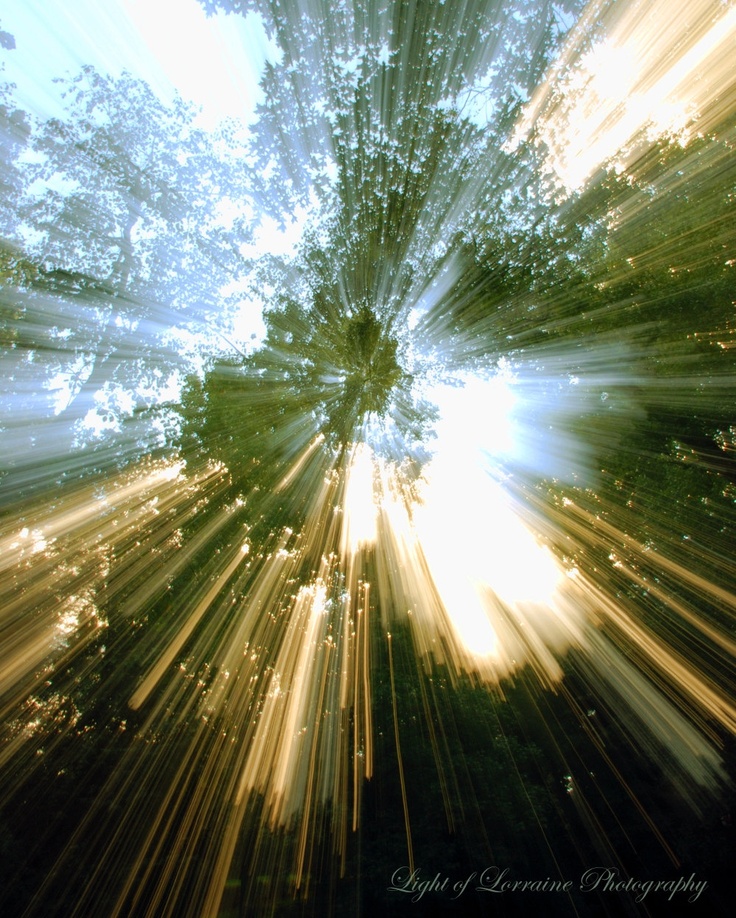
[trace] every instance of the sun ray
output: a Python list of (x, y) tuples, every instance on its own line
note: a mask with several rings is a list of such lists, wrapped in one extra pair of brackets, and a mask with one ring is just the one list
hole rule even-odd
[[(488, 863), (555, 874), (562, 885), (594, 855), (623, 875), (712, 867), (711, 914), (724, 900), (736, 728), (734, 529), (733, 215), (736, 10), (730, 2), (483, 0), (298, 0), (192, 0), (183, 16), (243, 67), (249, 111), (213, 127), (186, 102), (116, 66), (126, 42), (67, 80), (53, 119), (33, 87), (0, 86), (0, 356), (4, 377), (0, 386), (0, 843), (12, 875), (0, 903), (18, 914), (156, 916), (392, 913), (400, 893), (439, 911), (450, 902), (443, 871), (464, 871), (461, 905), (488, 911), (487, 893), (467, 887)], [(3, 27), (48, 42), (48, 29), (13, 3)], [(52, 14), (84, 47), (82, 0), (65, 12), (54, 0)], [(578, 885), (565, 900), (579, 916), (611, 910)], [(2, 54), (15, 51), (12, 31), (0, 31)], [(626, 898), (631, 915), (650, 907)]]

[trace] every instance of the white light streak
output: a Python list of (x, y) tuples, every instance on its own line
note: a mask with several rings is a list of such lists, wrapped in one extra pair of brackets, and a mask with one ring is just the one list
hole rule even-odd
[[(732, 64), (736, 43), (736, 9), (717, 0), (675, 3), (661, 0), (648, 4), (644, 21), (638, 3), (628, 2), (612, 5), (595, 0), (572, 32), (546, 80), (537, 88), (516, 129), (516, 142), (529, 135), (532, 128), (549, 151), (548, 164), (568, 193), (584, 186), (600, 168), (611, 164), (622, 170), (648, 145), (661, 136), (673, 136), (685, 140), (694, 132), (707, 133), (733, 111), (736, 104), (736, 81)], [(603, 26), (603, 35), (589, 52), (582, 51), (592, 22)]]
[[(323, 23), (317, 3), (262, 5), (284, 11), (271, 45), (260, 16), (205, 15), (193, 1), (12, 3), (0, 24), (17, 35), (18, 102), (38, 119), (64, 111), (47, 82), (84, 61), (115, 75), (128, 66), (168, 100), (175, 90), (204, 107), (199, 120), (228, 154), (196, 173), (199, 150), (181, 153), (146, 200), (126, 184), (115, 214), (61, 174), (28, 183), (0, 271), (9, 330), (3, 340), (3, 473), (11, 483), (0, 528), (0, 711), (4, 717), (2, 809), (67, 739), (92, 756), (79, 729), (87, 713), (123, 709), (121, 744), (39, 887), (36, 903), (69, 877), (80, 915), (104, 903), (110, 914), (217, 914), (241, 859), (284, 874), (290, 895), (316, 886), (324, 839), (344, 870), (353, 832), (360, 830), (366, 780), (389, 773), (375, 752), (394, 743), (409, 861), (414, 859), (411, 756), (401, 730), (425, 731), (450, 829), (478, 803), (461, 785), (467, 762), (449, 762), (453, 725), (442, 715), (453, 688), (483, 687), (497, 750), (503, 719), (494, 708), (510, 685), (524, 687), (528, 717), (540, 698), (564, 699), (590, 745), (625, 790), (629, 755), (640, 755), (696, 813), (726, 782), (719, 742), (736, 728), (729, 664), (736, 651), (729, 623), (736, 608), (725, 542), (708, 543), (688, 523), (704, 518), (721, 536), (734, 522), (722, 509), (733, 494), (731, 420), (701, 449), (705, 434), (658, 433), (645, 456), (627, 440), (651, 416), (720, 418), (735, 381), (730, 365), (700, 375), (700, 353), (728, 355), (731, 319), (707, 328), (713, 298), (730, 305), (733, 232), (700, 203), (686, 227), (664, 225), (662, 211), (715, 164), (732, 205), (732, 122), (736, 104), (736, 8), (716, 0), (590, 3), (579, 18), (549, 3), (541, 26), (533, 4), (489, 6), (487, 20), (464, 17), (475, 4), (407, 4), (370, 7), (337, 4)], [(623, 174), (614, 207), (608, 197), (581, 228), (569, 212), (606, 168)], [(663, 137), (680, 143), (684, 157), (657, 183), (638, 182), (640, 162)], [(681, 465), (704, 473), (662, 508), (651, 497)], [(538, 86), (523, 81), (547, 36), (562, 46)], [(269, 108), (258, 82), (268, 61), (278, 69), (284, 111)], [(147, 266), (129, 287), (105, 287), (130, 250)], [(327, 409), (350, 383), (346, 414), (365, 396), (372, 406), (344, 427)], [(647, 317), (660, 295), (677, 320), (670, 340)], [(502, 155), (497, 119), (517, 101), (524, 107)], [(691, 153), (688, 144), (717, 130), (728, 134), (716, 153)], [(563, 782), (592, 826), (582, 785), (570, 770)], [(147, 172), (115, 154), (98, 176), (104, 188), (116, 168)], [(636, 249), (656, 198), (659, 237)], [(190, 164), (196, 179), (180, 214), (176, 186)], [(186, 372), (205, 384), (177, 414)], [(450, 9), (461, 18), (457, 48), (443, 45)], [(13, 168), (41, 171), (48, 154), (20, 154)], [(619, 481), (598, 457), (618, 455), (632, 456)], [(712, 245), (720, 247), (715, 281), (699, 273)], [(428, 48), (413, 61), (414, 35), (424, 15)], [(294, 347), (316, 316), (325, 339)], [(614, 713), (608, 735), (590, 719), (607, 705)], [(208, 284), (209, 252), (231, 265)], [(240, 400), (218, 399), (243, 380), (254, 384)], [(261, 102), (264, 150), (250, 142)], [(207, 376), (214, 359), (225, 354), (228, 373)], [(21, 210), (46, 207), (35, 230)], [(85, 400), (65, 429), (67, 411), (84, 389)], [(85, 725), (96, 739), (112, 726), (95, 721)], [(128, 235), (111, 245), (128, 208)], [(365, 308), (376, 323), (347, 324)], [(669, 257), (672, 238), (692, 259)], [(566, 739), (549, 726), (550, 749)], [(43, 141), (62, 144), (58, 124)], [(47, 255), (57, 241), (68, 261)], [(83, 214), (62, 224), (65, 206)]]

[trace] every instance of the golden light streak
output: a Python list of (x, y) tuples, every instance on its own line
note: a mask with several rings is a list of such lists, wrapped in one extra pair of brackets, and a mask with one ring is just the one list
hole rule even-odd
[(324, 435), (321, 434), (314, 438), (300, 457), (295, 461), (290, 469), (282, 479), (275, 489), (277, 493), (286, 489), (300, 474), (315, 451), (324, 441)]
[[(548, 165), (567, 192), (582, 188), (602, 166), (626, 167), (661, 135), (685, 139), (695, 132), (706, 134), (722, 123), (736, 110), (736, 74), (732, 65), (736, 47), (736, 9), (717, 0), (656, 0), (646, 3), (633, 0), (611, 4), (602, 0), (594, 0), (586, 9), (544, 82), (539, 85), (517, 125), (511, 147), (533, 134), (548, 150)], [(589, 50), (590, 34), (595, 28), (600, 36)]]
[[(680, 769), (680, 792), (698, 805), (690, 785), (714, 788), (722, 777), (718, 754), (697, 711), (736, 731), (736, 710), (726, 698), (587, 576), (562, 566), (522, 520), (521, 505), (488, 471), (479, 447), (440, 422), (435, 454), (419, 482), (407, 483), (397, 468), (376, 459), (368, 450), (347, 452), (343, 467), (325, 471), (300, 535), (284, 530), (263, 557), (252, 557), (242, 539), (211, 560), (202, 588), (184, 601), (152, 651), (155, 657), (130, 700), (131, 709), (146, 711), (141, 734), (156, 734), (171, 717), (198, 725), (155, 813), (147, 821), (135, 867), (120, 892), (116, 914), (137, 898), (136, 883), (149, 876), (165, 838), (176, 858), (155, 876), (155, 900), (160, 908), (185, 876), (178, 866), (193, 857), (205, 818), (217, 819), (218, 842), (212, 849), (206, 908), (214, 915), (230, 870), (241, 826), (256, 793), (264, 795), (270, 825), (293, 827), (298, 837), (293, 883), (308, 890), (310, 849), (320, 804), (335, 806), (336, 852), (345, 853), (347, 828), (358, 829), (361, 786), (373, 771), (369, 626), (374, 603), (389, 626), (395, 615), (408, 613), (416, 651), (429, 672), (437, 663), (474, 674), (493, 686), (528, 665), (541, 685), (556, 690), (562, 683), (562, 659), (574, 648), (592, 684), (622, 705), (622, 731), (641, 749), (667, 748)], [(121, 486), (114, 510), (139, 525), (181, 498), (182, 479), (157, 472)], [(597, 532), (602, 545), (615, 541), (645, 555), (645, 548), (608, 523), (590, 517), (567, 501), (564, 528), (588, 539)], [(130, 774), (122, 786), (111, 777), (111, 793), (122, 798), (151, 771), (159, 754), (155, 746), (133, 748), (123, 768)], [(173, 569), (183, 569), (233, 516), (226, 505), (211, 515), (182, 555), (172, 553)], [(403, 767), (392, 644), (389, 638), (392, 704), (409, 858), (413, 861), (407, 780)], [(134, 579), (124, 605), (126, 617), (147, 606), (161, 585)], [(734, 596), (664, 558), (667, 571), (725, 603)], [(82, 536), (67, 532), (73, 546), (84, 546), (93, 530), (91, 508), (79, 506), (67, 518), (80, 526)], [(106, 840), (100, 864), (100, 876), (131, 828), (122, 823)], [(121, 528), (127, 545), (132, 530), (108, 522), (109, 503), (96, 502), (110, 536)], [(192, 796), (192, 774), (196, 762), (205, 762), (206, 779)], [(217, 486), (218, 472), (208, 468), (197, 481), (201, 490)], [(317, 557), (320, 566), (303, 586), (305, 559)], [(28, 663), (22, 655), (16, 662), (16, 677)], [(453, 544), (448, 532), (466, 536)], [(191, 671), (185, 659), (201, 661)], [(21, 739), (7, 747), (15, 755)], [(136, 550), (145, 559), (145, 541)], [(176, 826), (168, 814), (180, 813)]]
[[(678, 692), (690, 697), (694, 710), (703, 710), (731, 731), (736, 733), (736, 705), (701, 677), (684, 658), (665, 647), (632, 618), (622, 605), (608, 598), (586, 578), (579, 577), (575, 578), (584, 595), (591, 598), (592, 607), (601, 611), (626, 635), (627, 642), (637, 648), (637, 654), (644, 654), (664, 678), (665, 684), (677, 687)], [(611, 525), (597, 518), (592, 518), (576, 506), (574, 511), (577, 516), (587, 518), (593, 530), (602, 529), (622, 543), (628, 543), (639, 550), (647, 563), (674, 572), (683, 582), (707, 592), (726, 602), (732, 611), (736, 609), (736, 597), (688, 571), (685, 567), (668, 560), (659, 553), (654, 555)], [(734, 652), (734, 641), (696, 618), (690, 617), (691, 622), (704, 629), (706, 634), (732, 656)], [(643, 577), (627, 569), (627, 574), (635, 582), (644, 583)], [(659, 596), (669, 604), (672, 600), (663, 590)], [(603, 544), (610, 545), (608, 537)], [(569, 505), (568, 510), (573, 510), (573, 505)]]
[(341, 551), (345, 556), (354, 555), (360, 547), (370, 545), (375, 542), (377, 509), (374, 497), (374, 475), (375, 463), (370, 447), (361, 442), (353, 447), (345, 472), (344, 517), (342, 535)]
[(129, 706), (136, 711), (146, 700), (164, 674), (175, 660), (180, 651), (236, 569), (246, 560), (248, 547), (245, 542), (242, 546), (233, 546), (231, 559), (222, 572), (209, 587), (202, 598), (184, 619), (179, 621), (175, 637), (169, 644), (166, 650), (159, 658), (156, 664), (145, 677), (129, 700)]
[[(8, 518), (0, 535), (0, 563), (5, 573), (0, 595), (2, 606), (0, 621), (4, 636), (0, 658), (0, 692), (12, 705), (18, 702), (12, 688), (23, 683), (22, 691), (27, 690), (26, 677), (34, 672), (33, 681), (43, 680), (43, 661), (80, 652), (94, 636), (96, 627), (104, 626), (96, 612), (78, 620), (73, 629), (60, 611), (59, 593), (65, 591), (69, 596), (85, 594), (92, 597), (92, 604), (112, 593), (106, 582), (111, 552), (121, 550), (142, 529), (160, 519), (164, 522), (163, 542), (187, 519), (182, 500), (184, 484), (180, 464), (159, 464), (146, 466), (106, 479), (104, 486), (91, 484), (64, 495), (54, 504), (24, 509), (22, 519)], [(187, 484), (187, 488), (200, 488), (199, 500), (216, 481), (219, 473), (209, 468)], [(149, 597), (167, 579), (165, 571), (149, 579)], [(167, 516), (167, 511), (179, 507), (179, 516), (174, 523)], [(24, 530), (35, 533), (29, 556), (30, 538), (24, 535)], [(29, 607), (35, 609), (32, 618), (26, 614)], [(63, 633), (64, 639), (60, 646), (57, 640)]]
[[(454, 653), (455, 663), (481, 672), (496, 682), (533, 658), (548, 682), (560, 679), (561, 669), (549, 651), (550, 646), (561, 652), (577, 629), (576, 616), (555, 600), (566, 573), (546, 548), (539, 544), (511, 504), (509, 496), (487, 468), (487, 451), (506, 448), (509, 437), (506, 427), (514, 399), (500, 378), (484, 382), (479, 380), (441, 393), (441, 410), (434, 456), (425, 468), (417, 492), (403, 523), (399, 521), (401, 511), (395, 504), (384, 519), (396, 528), (392, 542), (406, 554), (401, 568), (413, 571), (414, 584), (405, 584), (406, 601), (411, 609), (425, 609), (411, 618), (426, 634), (422, 641), (425, 647), (437, 647), (445, 618), (455, 638), (448, 642), (446, 633), (440, 641)], [(487, 423), (470, 425), (467, 415), (470, 404), (476, 408), (482, 396), (481, 418), (487, 411)], [(448, 539), (447, 532), (463, 533), (463, 539)], [(428, 619), (426, 609), (436, 610)], [(418, 582), (424, 571), (425, 583)]]
[(391, 693), (394, 733), (394, 739), (399, 773), (407, 848), (408, 865), (411, 874), (414, 870), (414, 858), (411, 827), (403, 762), (402, 756), (395, 683), (392, 644), (392, 638), (389, 632), (387, 638)]
[[(442, 723), (435, 724), (441, 688), (426, 688), (438, 670), (448, 683), (483, 683), (498, 696), (514, 679), (567, 696), (566, 671), (581, 675), (587, 691), (609, 702), (628, 744), (659, 764), (682, 796), (697, 808), (701, 790), (715, 791), (724, 781), (717, 728), (736, 733), (736, 706), (713, 671), (736, 652), (726, 621), (736, 609), (736, 597), (724, 584), (629, 536), (615, 513), (596, 515), (568, 500), (554, 510), (548, 496), (526, 492), (497, 458), (509, 452), (514, 399), (508, 386), (486, 373), (458, 375), (452, 391), (427, 393), (440, 409), (431, 456), (415, 479), (364, 442), (330, 448), (307, 412), (273, 434), (280, 445), (292, 444), (273, 495), (234, 502), (224, 467), (149, 462), (13, 514), (0, 528), (1, 596), (0, 694), (9, 729), (0, 764), (40, 751), (67, 683), (95, 672), (96, 662), (79, 662), (114, 614), (120, 660), (132, 660), (124, 694), (136, 732), (58, 863), (59, 875), (69, 866), (84, 891), (77, 912), (91, 915), (95, 897), (114, 874), (111, 914), (171, 915), (188, 893), (191, 864), (200, 882), (191, 913), (216, 915), (235, 862), (247, 817), (258, 810), (258, 832), (294, 840), (293, 863), (276, 844), (268, 866), (290, 872), (292, 887), (308, 891), (313, 876), (312, 842), (326, 835), (345, 868), (348, 828), (360, 829), (362, 790), (374, 771), (371, 635), (386, 633), (392, 720), (410, 870), (414, 865), (407, 744), (402, 745), (397, 659), (391, 628), (407, 622), (418, 664), (422, 702), (449, 827), (460, 824), (451, 774), (443, 771)], [(736, 9), (713, 0), (600, 3), (591, 3), (518, 124), (515, 143), (530, 137), (549, 148), (548, 166), (566, 193), (584, 187), (602, 167), (624, 168), (662, 136), (680, 140), (718, 128), (736, 111), (736, 74), (732, 65)], [(471, 185), (434, 215), (446, 188), (431, 183), (411, 251), (415, 254), (438, 227), (455, 229), (479, 188)], [(689, 659), (685, 640), (662, 632), (618, 586), (623, 579), (692, 630), (700, 657), (713, 654), (710, 671)], [(461, 278), (458, 255), (437, 279), (416, 269), (414, 308), (440, 311)], [(381, 275), (380, 294), (397, 298), (411, 271), (407, 267)], [(617, 216), (648, 215), (646, 189), (623, 202)], [(689, 177), (711, 167), (713, 158), (693, 152), (683, 168)], [(593, 836), (603, 830), (570, 778), (581, 813)], [(729, 241), (728, 229), (716, 221), (690, 231)], [(93, 866), (75, 861), (77, 848), (91, 841), (99, 856)], [(300, 524), (289, 522), (289, 499), (298, 494)], [(590, 728), (602, 755), (616, 772), (601, 734)], [(714, 605), (724, 617), (698, 610), (698, 598)], [(559, 332), (568, 320), (551, 312), (549, 326)], [(45, 704), (33, 694), (44, 684), (54, 688)], [(155, 608), (156, 621), (135, 637), (135, 631)], [(639, 258), (656, 262), (662, 253), (657, 245)], [(258, 525), (265, 531), (257, 542), (244, 541)], [(600, 846), (606, 856), (616, 854), (606, 838)], [(59, 730), (72, 730), (76, 713)]]
[[(353, 758), (355, 762), (363, 761), (363, 771), (362, 776), (358, 768), (353, 768), (353, 800), (360, 801), (362, 781), (371, 778), (373, 773), (372, 727), (369, 640), (370, 583), (363, 583), (363, 606), (358, 612), (355, 633), (355, 655), (357, 662), (354, 671), (353, 697), (358, 700), (355, 712), (356, 723), (353, 742)], [(356, 831), (359, 824), (359, 808), (356, 803), (353, 810), (352, 829)]]

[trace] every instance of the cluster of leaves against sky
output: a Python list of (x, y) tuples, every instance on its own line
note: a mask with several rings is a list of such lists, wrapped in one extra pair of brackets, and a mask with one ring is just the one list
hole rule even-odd
[[(82, 444), (95, 445), (102, 464), (178, 443), (177, 394), (185, 377), (212, 386), (224, 359), (231, 387), (272, 385), (272, 397), (261, 399), (253, 423), (270, 430), (289, 409), (311, 418), (304, 433), (346, 442), (371, 414), (394, 419), (396, 452), (411, 453), (432, 427), (415, 381), (450, 379), (459, 371), (482, 369), (563, 338), (586, 350), (592, 329), (597, 335), (630, 334), (632, 310), (641, 316), (632, 353), (651, 354), (655, 342), (674, 336), (684, 348), (682, 333), (696, 271), (717, 260), (716, 285), (724, 269), (718, 244), (699, 239), (697, 260), (681, 243), (706, 207), (725, 220), (723, 189), (700, 174), (697, 185), (658, 195), (657, 176), (675, 171), (678, 157), (696, 155), (674, 148), (654, 153), (626, 178), (611, 177), (583, 193), (556, 199), (534, 138), (510, 152), (505, 143), (519, 112), (563, 38), (562, 20), (578, 6), (487, 1), (435, 4), (368, 2), (336, 5), (279, 3), (211, 3), (206, 9), (259, 13), (281, 54), (263, 73), (264, 102), (246, 136), (232, 122), (209, 134), (196, 127), (193, 110), (180, 101), (167, 108), (142, 83), (125, 74), (118, 82), (86, 68), (67, 87), (68, 117), (40, 124), (14, 107), (9, 87), (3, 101), (7, 155), (2, 213), (8, 381), (3, 398), (25, 420), (11, 427), (3, 463), (29, 481)], [(264, 214), (285, 226), (305, 211), (309, 214), (297, 255), (253, 254), (251, 243)], [(676, 234), (654, 219), (612, 231), (618, 201), (630, 196), (632, 183), (642, 197), (684, 225)], [(265, 306), (266, 332), (256, 357), (249, 342), (234, 341), (233, 319), (245, 297)], [(720, 322), (723, 299), (709, 294), (703, 307)], [(471, 114), (473, 93), (486, 99), (484, 124)], [(96, 427), (83, 424), (92, 411), (101, 418)], [(656, 262), (637, 256), (657, 250)], [(657, 358), (639, 356), (649, 370)]]
[[(194, 126), (195, 112), (179, 99), (169, 108), (129, 74), (116, 81), (86, 68), (66, 86), (67, 116), (40, 123), (14, 108), (9, 87), (3, 104), (7, 141), (3, 219), (5, 274), (12, 287), (13, 399), (24, 386), (45, 387), (47, 396), (24, 401), (22, 409), (45, 434), (15, 429), (11, 451), (17, 456), (32, 448), (38, 464), (54, 461), (43, 444), (57, 443), (61, 453), (86, 443), (127, 455), (160, 446), (177, 424), (165, 405), (185, 374), (207, 357), (230, 351), (232, 321), (244, 296), (265, 303), (268, 318), (287, 300), (306, 316), (323, 311), (319, 299), (331, 298), (329, 321), (351, 321), (367, 307), (385, 331), (387, 344), (406, 335), (407, 305), (417, 300), (451, 246), (461, 237), (509, 240), (518, 251), (504, 251), (504, 271), (530, 258), (515, 242), (540, 222), (542, 202), (528, 201), (530, 162), (500, 152), (503, 135), (561, 35), (552, 6), (545, 6), (543, 17), (493, 1), (470, 4), (346, 4), (326, 12), (320, 3), (300, 12), (294, 4), (257, 7), (283, 55), (263, 74), (265, 100), (247, 137), (232, 122), (209, 134)], [(242, 256), (264, 214), (287, 226), (301, 208), (309, 211), (308, 229), (297, 261), (277, 256)], [(497, 114), (482, 130), (459, 111), (459, 94), (479, 76)], [(387, 405), (374, 388), (366, 405)], [(389, 386), (408, 377), (406, 365), (393, 381), (382, 373)], [(451, 40), (460, 25), (466, 42)]]

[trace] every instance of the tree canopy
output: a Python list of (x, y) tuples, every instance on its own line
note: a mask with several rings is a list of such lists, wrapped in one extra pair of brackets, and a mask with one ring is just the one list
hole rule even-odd
[[(88, 66), (63, 79), (63, 113), (50, 119), (22, 110), (10, 85), (0, 87), (0, 490), (0, 634), (0, 848), (4, 857), (0, 901), (19, 914), (318, 914), (351, 912), (486, 914), (482, 893), (401, 902), (390, 880), (402, 863), (464, 879), (489, 864), (509, 865), (515, 877), (580, 877), (589, 855), (635, 878), (712, 870), (708, 908), (724, 907), (732, 851), (734, 531), (734, 124), (729, 84), (689, 108), (685, 131), (646, 122), (580, 175), (567, 162), (581, 141), (569, 113), (584, 110), (606, 138), (634, 119), (635, 106), (606, 109), (605, 56), (645, 48), (649, 28), (634, 15), (630, 48), (611, 5), (565, 0), (199, 0), (209, 15), (258, 16), (272, 47), (259, 80), (263, 99), (249, 125), (226, 121), (208, 131), (185, 100), (166, 101), (133, 73), (111, 76)], [(551, 914), (598, 915), (610, 900), (576, 890), (564, 900), (538, 899)], [(675, 24), (666, 73), (702, 33)], [(517, 914), (529, 901), (508, 897), (500, 914)], [(14, 38), (0, 30), (0, 54), (13, 54)]]

